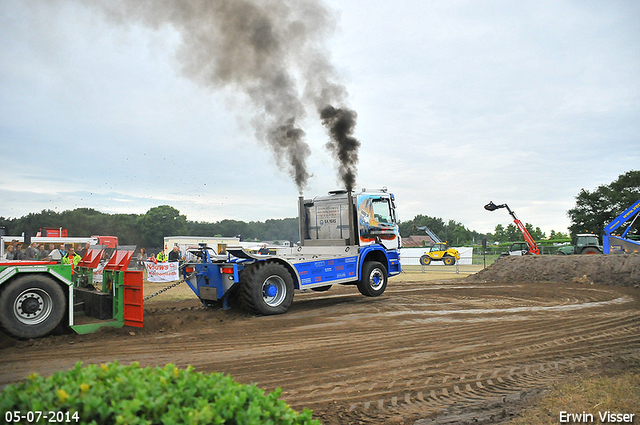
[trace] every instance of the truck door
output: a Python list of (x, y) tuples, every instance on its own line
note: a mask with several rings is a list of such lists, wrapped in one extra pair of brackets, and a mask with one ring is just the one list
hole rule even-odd
[(360, 195), (358, 198), (358, 226), (361, 246), (377, 243), (381, 244), (387, 249), (398, 249), (399, 245), (399, 230), (395, 220), (390, 198), (382, 196)]

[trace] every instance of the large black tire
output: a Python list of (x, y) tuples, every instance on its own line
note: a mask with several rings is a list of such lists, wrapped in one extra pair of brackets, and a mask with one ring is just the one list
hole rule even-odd
[(359, 292), (363, 295), (371, 297), (376, 297), (382, 295), (386, 289), (388, 278), (388, 273), (386, 268), (382, 263), (375, 261), (367, 261), (363, 266), (361, 279), (357, 285)]
[(596, 254), (600, 254), (601, 252), (596, 248), (588, 247), (590, 248), (584, 248), (581, 252), (581, 254), (591, 255)]
[(7, 333), (18, 338), (25, 339), (42, 337), (54, 330), (62, 320), (67, 310), (67, 304), (65, 295), (61, 287), (52, 279), (44, 275), (28, 274), (19, 277), (7, 284), (0, 295), (0, 324)]
[(420, 264), (424, 266), (429, 265), (431, 262), (431, 257), (427, 255), (424, 255), (420, 257)]
[(275, 262), (259, 262), (244, 270), (240, 278), (240, 290), (239, 294), (243, 307), (250, 312), (257, 314), (266, 315), (281, 314), (286, 312), (290, 307), (293, 301), (294, 291), (293, 279), (291, 275), (284, 266)]
[(446, 256), (442, 258), (445, 265), (455, 265), (456, 260), (455, 259), (454, 257), (450, 256)]

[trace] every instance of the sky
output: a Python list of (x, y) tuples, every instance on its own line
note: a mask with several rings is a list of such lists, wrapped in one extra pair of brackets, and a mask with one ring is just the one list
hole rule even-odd
[[(640, 7), (639, 1), (419, 1), (305, 0), (308, 23), (321, 16), (310, 45), (298, 42), (294, 32), (287, 32), (283, 56), (294, 57), (284, 64), (300, 94), (323, 78), (309, 71), (312, 54), (326, 58), (333, 83), (345, 89), (340, 101), (358, 114), (353, 136), (360, 141), (355, 189), (387, 187), (395, 196), (400, 220), (410, 220), (419, 214), (460, 222), (469, 229), (484, 233), (512, 222), (506, 210), (484, 211), (485, 203), (508, 204), (521, 220), (545, 231), (566, 232), (570, 222), (567, 213), (581, 189), (591, 190), (614, 181), (622, 173), (640, 169)], [(254, 101), (254, 87), (237, 80), (248, 58), (235, 56), (241, 65), (223, 78), (220, 73), (203, 78), (210, 64), (225, 65), (216, 50), (205, 54), (184, 48), (194, 44), (205, 49), (219, 41), (215, 18), (181, 26), (144, 10), (144, 4), (134, 12), (114, 12), (101, 1), (7, 0), (0, 3), (0, 217), (13, 218), (48, 209), (60, 212), (85, 206), (107, 213), (144, 213), (154, 206), (171, 205), (193, 221), (215, 222), (225, 219), (260, 221), (296, 216), (299, 191), (282, 157), (260, 136), (256, 122), (272, 114)], [(310, 153), (305, 161), (309, 177), (301, 193), (308, 199), (342, 187), (334, 157), (326, 146), (330, 136), (311, 106), (297, 119)], [(288, 0), (263, 1), (274, 11), (287, 11)], [(288, 49), (299, 49), (300, 54), (288, 55)], [(278, 112), (280, 104), (268, 104)]]

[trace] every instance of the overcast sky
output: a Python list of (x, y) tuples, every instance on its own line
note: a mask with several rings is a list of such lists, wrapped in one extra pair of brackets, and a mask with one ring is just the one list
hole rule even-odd
[[(565, 232), (570, 223), (567, 214), (581, 188), (592, 190), (640, 166), (640, 1), (400, 1), (328, 0), (322, 3), (330, 12), (320, 33), (329, 59), (348, 92), (347, 104), (359, 114), (354, 136), (361, 141), (356, 188), (387, 188), (396, 195), (400, 218), (407, 221), (420, 214), (459, 221), (472, 231), (489, 232), (512, 221), (505, 210), (484, 211), (487, 202), (507, 203), (523, 221), (541, 229)], [(81, 1), (0, 1), (0, 217), (18, 217), (45, 209), (60, 211), (86, 206), (107, 213), (145, 213), (150, 207), (169, 204), (192, 220), (213, 222), (225, 219), (253, 221), (297, 216), (298, 188), (253, 128), (257, 112), (242, 88), (232, 84), (205, 84), (185, 74), (182, 30), (167, 23), (119, 22)], [(329, 138), (315, 114), (309, 113), (302, 124), (311, 153), (306, 164), (311, 175), (303, 195), (309, 198), (340, 187), (333, 158), (325, 147)]]

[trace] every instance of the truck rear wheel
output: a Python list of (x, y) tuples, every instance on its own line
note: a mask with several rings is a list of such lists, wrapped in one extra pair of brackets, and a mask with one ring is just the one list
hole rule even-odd
[(259, 262), (243, 272), (240, 278), (240, 297), (244, 308), (253, 313), (264, 315), (269, 315), (285, 313), (290, 307), (292, 303), (294, 292), (293, 278), (283, 265), (273, 262)]
[(456, 261), (454, 257), (449, 256), (445, 256), (443, 259), (444, 264), (447, 265), (454, 265)]
[(388, 276), (386, 267), (382, 263), (375, 261), (367, 261), (363, 266), (362, 275), (360, 280), (357, 285), (359, 292), (363, 295), (372, 297), (376, 297), (383, 294), (387, 285)]
[(424, 255), (420, 257), (420, 264), (424, 266), (427, 265), (429, 265), (431, 262), (431, 257), (427, 255)]
[(581, 253), (584, 254), (600, 254), (600, 252), (598, 249), (594, 248), (584, 248)]
[(0, 324), (6, 332), (15, 337), (23, 339), (34, 338), (45, 336), (58, 326), (66, 313), (66, 299), (62, 288), (49, 277), (37, 275), (24, 275), (18, 277), (5, 288), (0, 295)]

